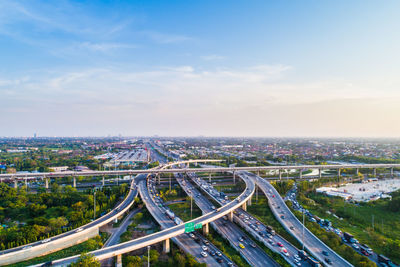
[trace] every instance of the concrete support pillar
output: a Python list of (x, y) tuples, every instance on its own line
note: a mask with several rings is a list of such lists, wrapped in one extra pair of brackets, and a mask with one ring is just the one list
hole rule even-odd
[(160, 183), (160, 173), (157, 173), (158, 183), (159, 185)]
[(169, 253), (170, 251), (170, 239), (167, 239), (163, 241), (163, 253)]
[(282, 171), (283, 170), (279, 169), (279, 180), (283, 179), (282, 178)]
[(394, 175), (394, 168), (392, 166), (391, 171), (391, 177), (395, 176)]
[(257, 176), (261, 177), (260, 176), (260, 170), (257, 170)]
[(376, 177), (377, 173), (377, 172), (376, 168), (372, 169), (374, 170), (374, 177)]
[(48, 189), (49, 187), (49, 182), (48, 178), (44, 178), (45, 182), (45, 188)]
[(209, 183), (211, 183), (211, 173), (209, 173)]
[(300, 171), (300, 175), (299, 173), (300, 180), (303, 176), (303, 173), (302, 175), (303, 171), (301, 170)]
[(341, 171), (342, 170), (338, 169), (338, 177), (342, 176), (341, 175)]
[(25, 178), (25, 186), (27, 187), (28, 186), (27, 182), (27, 178)]
[(356, 175), (359, 175), (359, 168), (357, 168), (356, 171)]
[(319, 178), (322, 178), (322, 169), (319, 169)]
[(18, 182), (15, 178), (14, 180), (14, 188), (17, 189), (18, 187)]
[(231, 213), (228, 213), (228, 216), (227, 214), (229, 221), (233, 222), (233, 212), (229, 212)]
[(102, 186), (105, 186), (105, 176), (102, 176)]
[(236, 175), (234, 170), (233, 173), (233, 183), (236, 184)]
[(250, 206), (252, 205), (252, 197), (250, 197), (247, 202), (247, 205)]
[(76, 178), (74, 175), (73, 180), (73, 187), (76, 188)]
[(257, 204), (258, 202), (258, 187), (256, 184), (255, 188), (256, 202)]
[(117, 254), (116, 259), (115, 266), (118, 267), (122, 267), (122, 254), (118, 255)]
[(198, 162), (195, 162), (195, 166), (197, 167), (198, 166)]
[(204, 224), (202, 228), (203, 232), (203, 235), (208, 235), (209, 233), (209, 224), (207, 223), (205, 224)]
[(245, 211), (247, 211), (247, 206), (246, 202), (242, 204), (242, 209)]

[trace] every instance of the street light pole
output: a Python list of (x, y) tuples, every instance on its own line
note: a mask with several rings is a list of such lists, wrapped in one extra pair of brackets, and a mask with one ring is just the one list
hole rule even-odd
[(191, 198), (191, 218), (192, 220), (192, 215), (193, 201), (193, 197), (192, 192), (190, 196)]
[(171, 172), (169, 175), (169, 189), (171, 192)]
[(150, 267), (150, 246), (147, 246), (148, 250), (148, 267)]
[(302, 236), (302, 249), (304, 252), (304, 232), (305, 224), (304, 226), (305, 222), (305, 218), (304, 207), (303, 210), (303, 221)]
[(95, 187), (93, 192), (94, 196), (94, 219), (92, 220), (95, 220), (96, 216), (96, 202), (95, 198), (96, 194), (96, 190)]

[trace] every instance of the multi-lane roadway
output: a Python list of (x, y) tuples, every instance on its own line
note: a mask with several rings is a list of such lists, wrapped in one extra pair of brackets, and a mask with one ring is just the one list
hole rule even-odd
[(244, 175), (245, 175), (254, 181), (268, 198), (268, 203), (274, 215), (284, 228), (302, 244), (304, 243), (304, 247), (317, 259), (327, 265), (340, 266), (352, 266), (349, 262), (344, 259), (335, 252), (308, 230), (296, 217), (287, 206), (283, 199), (271, 184), (260, 177), (247, 171)]
[[(220, 233), (224, 238), (228, 240), (231, 245), (236, 249), (251, 266), (280, 266), (270, 257), (256, 244), (237, 226), (233, 222), (229, 221), (227, 217), (214, 221), (215, 230)], [(187, 180), (181, 177), (183, 175), (178, 174), (177, 180), (188, 195), (192, 196), (195, 202), (200, 209), (205, 213), (211, 212), (216, 209), (211, 202), (206, 198)]]
[[(274, 233), (276, 231), (268, 230), (267, 226), (246, 211), (244, 211), (241, 207), (234, 212), (234, 221), (235, 221), (244, 228), (255, 238), (263, 243), (267, 247), (273, 251), (277, 253), (282, 255), (287, 262), (293, 266), (309, 266), (309, 263), (300, 260), (298, 256), (298, 249), (285, 239), (278, 235)], [(210, 184), (206, 181), (198, 177), (193, 173), (189, 173), (188, 175), (204, 192), (221, 205), (226, 201), (225, 197), (224, 197)], [(238, 173), (239, 177), (242, 173)]]
[[(160, 199), (156, 196), (154, 184), (153, 180), (148, 178), (147, 183), (145, 181), (141, 181), (138, 186), (140, 194), (147, 208), (151, 214), (160, 225), (163, 229), (167, 229), (176, 226), (176, 223), (166, 214), (166, 210), (163, 204)], [(202, 246), (187, 234), (183, 234), (173, 238), (173, 241), (182, 249), (187, 253), (193, 255), (199, 263), (205, 263), (210, 266), (221, 266), (214, 257), (203, 256), (207, 252), (203, 250)], [(214, 250), (216, 248), (209, 248)], [(155, 202), (156, 198), (158, 203)], [(208, 247), (206, 247), (208, 251)]]

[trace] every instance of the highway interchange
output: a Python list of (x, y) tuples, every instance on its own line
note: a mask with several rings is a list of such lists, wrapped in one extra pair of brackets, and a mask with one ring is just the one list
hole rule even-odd
[[(246, 188), (236, 200), (230, 201), (219, 198), (210, 185), (208, 191), (202, 186), (204, 181), (198, 178), (187, 167), (182, 169), (175, 169), (175, 173), (186, 172), (195, 184), (223, 207), (215, 209), (209, 201), (189, 181), (183, 182), (183, 175), (176, 175), (181, 186), (193, 198), (204, 214), (190, 222), (204, 224), (212, 223), (216, 230), (229, 241), (252, 266), (265, 266), (266, 261), (271, 266), (279, 266), (268, 255), (233, 223), (226, 219), (232, 216), (236, 222), (267, 247), (276, 252), (281, 253), (288, 263), (295, 266), (300, 264), (293, 258), (299, 250), (279, 235), (271, 236), (266, 230), (266, 226), (245, 211), (241, 209), (251, 198), (255, 190), (255, 185), (259, 186), (268, 199), (268, 203), (276, 218), (301, 244), (303, 240), (303, 228), (301, 223), (291, 212), (278, 193), (270, 183), (254, 174), (246, 171), (240, 171), (236, 168), (236, 175), (244, 181)], [(0, 264), (4, 265), (1, 256), (11, 257), (15, 253), (23, 250), (25, 254), (37, 246), (49, 245), (59, 239), (72, 236), (85, 231), (105, 224), (117, 217), (129, 209), (139, 192), (149, 211), (161, 226), (163, 230), (159, 232), (140, 238), (100, 249), (92, 252), (95, 257), (100, 260), (119, 255), (160, 242), (169, 242), (170, 238), (188, 253), (194, 255), (197, 260), (211, 266), (232, 264), (224, 254), (219, 257), (204, 256), (200, 254), (203, 250), (201, 243), (209, 243), (201, 234), (196, 234), (201, 241), (196, 243), (191, 236), (185, 233), (185, 224), (177, 224), (167, 216), (162, 208), (162, 204), (152, 201), (156, 198), (154, 176), (146, 174), (139, 174), (133, 179), (129, 194), (123, 202), (108, 214), (84, 226), (66, 233), (53, 237), (49, 240), (36, 242), (25, 246), (3, 251), (0, 257)], [(338, 255), (312, 234), (306, 227), (304, 233), (304, 244), (307, 250), (324, 265), (328, 265), (339, 266), (353, 266)], [(79, 254), (65, 259), (56, 260), (51, 264), (64, 266), (78, 259)], [(165, 164), (160, 170), (164, 170), (180, 163)], [(210, 247), (215, 253), (219, 250), (210, 243)], [(285, 250), (277, 246), (278, 242), (282, 244)], [(301, 266), (307, 266), (306, 262), (301, 262)], [(207, 171), (213, 168), (204, 168), (203, 172)], [(227, 171), (235, 168), (223, 168)], [(222, 263), (215, 260), (221, 258)], [(33, 253), (29, 258), (35, 257)], [(157, 157), (160, 161), (163, 157)], [(156, 173), (153, 168), (151, 172)], [(240, 242), (244, 247), (239, 246)]]
[[(234, 221), (235, 221), (244, 228), (247, 228), (248, 232), (253, 235), (255, 239), (260, 241), (266, 246), (277, 253), (282, 254), (284, 258), (289, 264), (294, 265), (309, 266), (309, 264), (305, 262), (301, 262), (293, 256), (298, 254), (298, 249), (289, 242), (280, 236), (276, 234), (272, 235), (271, 233), (267, 231), (267, 226), (262, 223), (253, 216), (252, 216), (241, 208), (238, 208), (234, 213)], [(198, 187), (203, 189), (203, 191), (220, 204), (223, 204), (225, 200), (215, 188), (204, 180), (198, 177), (193, 173), (188, 173), (188, 175)], [(281, 251), (286, 248), (287, 254)], [(237, 175), (241, 175), (240, 173)]]
[[(228, 240), (231, 245), (240, 253), (251, 266), (265, 266), (266, 263), (269, 266), (280, 266), (272, 259), (257, 245), (237, 226), (233, 222), (229, 221), (227, 216), (212, 223), (217, 232), (219, 232), (224, 238)], [(198, 189), (191, 185), (189, 181), (183, 178), (181, 174), (177, 174), (177, 179), (179, 183), (188, 195), (192, 196), (195, 202), (200, 209), (205, 213), (211, 212), (215, 209), (212, 203), (203, 196)], [(244, 246), (240, 248), (240, 242)]]

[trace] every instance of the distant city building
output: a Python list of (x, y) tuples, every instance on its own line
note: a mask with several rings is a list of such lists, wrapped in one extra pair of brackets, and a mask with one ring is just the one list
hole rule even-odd
[(60, 166), (58, 167), (49, 167), (50, 170), (54, 172), (63, 172), (68, 170), (68, 166)]

